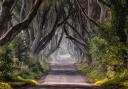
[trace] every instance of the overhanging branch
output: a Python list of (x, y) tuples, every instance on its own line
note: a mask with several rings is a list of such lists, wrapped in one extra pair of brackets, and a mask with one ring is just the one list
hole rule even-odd
[(54, 53), (59, 47), (61, 43), (63, 38), (64, 32), (62, 31), (61, 35), (58, 41), (56, 46), (52, 49), (50, 51), (47, 56), (48, 57)]
[(81, 42), (77, 39), (73, 37), (70, 35), (69, 36), (68, 30), (67, 32), (65, 25), (63, 28), (66, 35), (68, 39), (72, 40), (78, 43), (84, 47), (88, 46), (86, 44)]
[(7, 25), (8, 23), (11, 19), (11, 9), (13, 6), (15, 2), (15, 0), (4, 0), (2, 4), (2, 8), (1, 6), (2, 10), (1, 8), (0, 19), (0, 36), (5, 32), (7, 31)]
[(85, 42), (87, 42), (77, 30), (76, 28), (71, 25), (67, 20), (66, 23), (77, 35), (78, 35), (82, 41), (86, 44)]
[(80, 0), (76, 0), (77, 3), (84, 16), (91, 22), (98, 27), (100, 27), (100, 26), (93, 18), (89, 17), (87, 13), (86, 14), (85, 10), (83, 10), (82, 6), (79, 1)]
[(17, 34), (21, 32), (21, 30), (22, 30), (28, 27), (29, 25), (36, 15), (39, 7), (41, 4), (42, 0), (36, 0), (34, 5), (25, 19), (20, 23), (16, 25), (11, 28), (1, 37), (0, 38), (0, 46), (2, 46), (12, 40)]
[(112, 6), (108, 3), (102, 0), (97, 0), (108, 7), (110, 7)]

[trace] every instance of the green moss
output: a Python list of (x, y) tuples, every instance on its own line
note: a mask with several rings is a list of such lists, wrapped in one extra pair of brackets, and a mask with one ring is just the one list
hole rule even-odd
[(108, 81), (109, 81), (106, 77), (105, 79), (99, 80), (96, 81), (97, 86), (98, 85), (102, 85)]
[(32, 79), (25, 79), (20, 76), (17, 76), (16, 78), (15, 76), (15, 80), (13, 77), (14, 81), (15, 82), (10, 82), (8, 83), (14, 87), (18, 87), (26, 85), (36, 85), (37, 83), (37, 81)]
[(116, 85), (121, 86), (128, 87), (128, 82), (127, 77), (128, 79), (128, 73), (126, 72), (118, 74), (114, 77), (114, 75), (112, 79), (111, 77), (111, 79), (105, 78), (101, 80), (97, 80), (96, 83), (98, 85), (108, 86), (109, 85)]
[(25, 79), (20, 76), (17, 76), (17, 82), (18, 80), (24, 82), (28, 84), (33, 84), (31, 85), (35, 84), (33, 85), (37, 84), (37, 81), (35, 80), (29, 79)]
[(26, 82), (9, 82), (10, 85), (14, 87), (19, 87), (27, 85)]

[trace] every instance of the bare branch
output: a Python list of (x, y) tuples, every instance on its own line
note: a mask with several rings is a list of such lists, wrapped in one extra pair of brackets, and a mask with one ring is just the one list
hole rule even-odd
[(97, 0), (106, 6), (109, 7), (110, 7), (112, 6), (108, 3), (102, 0)]
[(54, 53), (59, 47), (61, 43), (63, 38), (64, 32), (62, 31), (61, 35), (58, 42), (57, 43), (57, 44), (54, 48), (50, 50), (49, 54), (46, 56), (48, 57)]
[(0, 37), (6, 30), (7, 32), (7, 25), (8, 23), (11, 19), (11, 9), (13, 6), (15, 2), (15, 0), (4, 0), (2, 6), (2, 12), (0, 14)]
[(62, 22), (58, 23), (58, 27), (59, 26), (65, 23), (69, 18), (71, 14), (70, 11), (71, 13), (72, 6), (72, 4), (69, 9), (68, 14), (64, 19)]
[(77, 30), (76, 28), (72, 26), (69, 22), (66, 22), (67, 25), (72, 28), (73, 31), (79, 36), (81, 40), (85, 43), (86, 41)]
[(81, 45), (85, 47), (88, 46), (86, 44), (81, 42), (77, 39), (73, 37), (70, 35), (69, 35), (68, 31), (67, 31), (65, 26), (63, 27), (64, 29), (64, 31), (68, 39), (73, 40)]
[(36, 0), (34, 5), (25, 19), (20, 23), (16, 25), (11, 28), (9, 28), (11, 29), (7, 31), (0, 39), (0, 46), (1, 46), (12, 40), (17, 34), (21, 32), (21, 30), (22, 30), (28, 27), (31, 22), (36, 15), (39, 7), (41, 4), (42, 0)]
[(16, 5), (17, 1), (18, 0), (15, 0), (15, 1), (12, 6), (10, 12), (12, 12)]
[(86, 14), (85, 10), (82, 9), (82, 5), (80, 4), (79, 0), (76, 0), (77, 3), (84, 16), (88, 19), (89, 19), (90, 23), (91, 22), (98, 27), (100, 27), (100, 26), (93, 18), (89, 17), (87, 13)]

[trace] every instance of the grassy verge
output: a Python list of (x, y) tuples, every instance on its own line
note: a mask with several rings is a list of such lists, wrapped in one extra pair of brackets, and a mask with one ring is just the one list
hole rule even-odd
[[(2, 87), (3, 87), (3, 84), (5, 85), (9, 84), (8, 85), (13, 87), (16, 88), (22, 87), (28, 85), (36, 85), (37, 84), (39, 79), (42, 77), (47, 75), (49, 68), (49, 64), (46, 62), (41, 62), (33, 64), (27, 69), (27, 71), (20, 72), (19, 75), (17, 72), (16, 74), (14, 73), (15, 74), (11, 73), (12, 74), (8, 77), (10, 77), (10, 80), (0, 82), (2, 83), (1, 85), (0, 83), (0, 88), (1, 89), (11, 89), (13, 88), (1, 88)], [(7, 83), (4, 83), (5, 82)]]
[(37, 83), (38, 82), (34, 79), (24, 79), (23, 77), (19, 76), (17, 76), (14, 80), (13, 82), (7, 82), (13, 87), (19, 87), (27, 85), (36, 85)]
[(119, 73), (115, 73), (115, 74), (114, 76), (112, 72), (111, 71), (110, 76), (113, 76), (110, 78), (108, 78), (107, 73), (100, 70), (101, 69), (89, 67), (86, 63), (82, 62), (83, 63), (77, 63), (76, 65), (79, 71), (84, 75), (86, 76), (84, 77), (87, 77), (90, 83), (91, 82), (98, 84), (96, 85), (107, 86), (115, 86), (126, 87), (124, 88), (128, 89), (128, 71), (127, 70), (123, 72)]
[(93, 82), (93, 83), (97, 81), (98, 80), (106, 78), (105, 77), (105, 73), (104, 73), (97, 69), (93, 69), (92, 67), (88, 66), (89, 65), (83, 62), (81, 63), (77, 63), (76, 65), (78, 70), (84, 75), (85, 75), (86, 79), (88, 79), (88, 82)]

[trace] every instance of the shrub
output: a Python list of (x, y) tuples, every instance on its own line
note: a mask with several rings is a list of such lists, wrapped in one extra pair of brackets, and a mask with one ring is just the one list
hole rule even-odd
[[(127, 86), (128, 74), (126, 73), (128, 68), (128, 46), (125, 44), (119, 42), (117, 37), (116, 37), (114, 33), (112, 36), (111, 31), (113, 30), (109, 30), (111, 32), (108, 32), (108, 28), (107, 30), (106, 28), (103, 34), (102, 32), (95, 34), (91, 39), (91, 43), (90, 41), (91, 48), (90, 46), (93, 61), (91, 65), (92, 66), (86, 67), (84, 69), (83, 65), (81, 71), (84, 71), (88, 77), (92, 80), (99, 80), (95, 83), (102, 85), (119, 85), (123, 85)], [(90, 71), (86, 70), (88, 69), (91, 68), (91, 70)], [(96, 77), (99, 76), (101, 77)], [(109, 35), (110, 37), (108, 37)], [(111, 39), (109, 38), (111, 37)]]
[(6, 80), (10, 79), (10, 75), (13, 71), (13, 65), (14, 65), (12, 61), (12, 57), (11, 50), (9, 47), (5, 46), (6, 47), (0, 48), (0, 78), (4, 79), (8, 79)]
[[(105, 69), (106, 71), (107, 66), (106, 68), (106, 63), (105, 65), (103, 61), (105, 60), (103, 58), (105, 54), (106, 50), (106, 49), (108, 46), (108, 44), (106, 40), (96, 35), (97, 36), (92, 37), (90, 45), (92, 46), (90, 48), (91, 52), (93, 61), (93, 65), (97, 67), (102, 67), (100, 68), (104, 71)], [(103, 60), (102, 61), (102, 59), (103, 59)], [(104, 69), (102, 69), (102, 68), (103, 68)]]
[(0, 89), (13, 89), (11, 87), (8, 83), (0, 82)]

